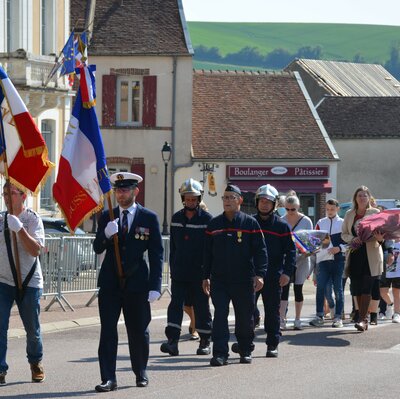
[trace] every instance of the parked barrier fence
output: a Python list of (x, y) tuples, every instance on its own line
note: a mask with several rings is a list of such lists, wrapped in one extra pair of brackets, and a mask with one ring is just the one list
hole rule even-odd
[[(46, 237), (45, 246), (41, 252), (40, 258), (44, 282), (43, 297), (52, 297), (51, 301), (45, 308), (46, 312), (56, 301), (65, 312), (66, 310), (64, 303), (72, 312), (74, 309), (65, 297), (66, 294), (88, 292), (93, 292), (93, 296), (85, 306), (89, 306), (97, 296), (98, 291), (97, 284), (97, 280), (102, 261), (104, 254), (96, 255), (93, 248), (94, 235), (78, 236), (59, 236)], [(161, 294), (166, 292), (170, 293), (169, 256), (169, 237), (163, 237), (164, 257)], [(148, 260), (146, 252), (145, 257)]]

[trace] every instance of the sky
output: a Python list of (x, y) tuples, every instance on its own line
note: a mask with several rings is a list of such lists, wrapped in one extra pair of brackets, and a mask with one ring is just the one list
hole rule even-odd
[(400, 0), (182, 0), (186, 19), (192, 21), (237, 22), (285, 22), (340, 23), (386, 25), (400, 26)]

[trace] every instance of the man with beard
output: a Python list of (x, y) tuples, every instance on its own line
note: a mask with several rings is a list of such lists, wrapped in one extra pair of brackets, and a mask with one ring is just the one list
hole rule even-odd
[(173, 215), (171, 220), (170, 249), (171, 295), (171, 301), (168, 308), (168, 317), (165, 332), (168, 341), (162, 344), (160, 350), (173, 356), (179, 355), (178, 342), (180, 337), (185, 299), (190, 293), (195, 315), (195, 328), (201, 337), (197, 355), (210, 355), (210, 339), (212, 323), (208, 296), (202, 291), (202, 273), (205, 230), (212, 216), (199, 206), (202, 199), (203, 189), (199, 182), (191, 178), (183, 183), (179, 190), (184, 208)]
[[(288, 224), (281, 219), (275, 212), (279, 199), (279, 194), (275, 187), (268, 184), (258, 188), (255, 197), (255, 201), (257, 212), (254, 216), (258, 222), (262, 230), (267, 247), (268, 257), (268, 267), (264, 285), (261, 291), (256, 294), (256, 303), (260, 294), (263, 300), (265, 316), (264, 319), (264, 329), (267, 334), (266, 341), (267, 348), (266, 357), (278, 358), (278, 346), (280, 339), (280, 317), (279, 313), (281, 292), (282, 288), (288, 284), (295, 267), (295, 247)], [(236, 342), (232, 346), (232, 351), (236, 352), (240, 351)]]

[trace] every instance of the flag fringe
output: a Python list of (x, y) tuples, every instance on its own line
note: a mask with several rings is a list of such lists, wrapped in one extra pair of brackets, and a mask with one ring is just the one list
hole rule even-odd
[[(78, 228), (83, 222), (89, 218), (94, 214), (100, 211), (104, 208), (103, 201), (104, 203), (104, 196), (105, 195), (101, 194), (99, 203), (96, 207), (92, 209), (82, 217), (80, 221), (76, 224)], [(53, 196), (54, 201), (56, 202), (62, 214), (71, 235), (75, 235), (74, 231), (71, 227), (69, 223), (69, 221), (64, 212), (63, 208), (61, 207)]]
[(95, 106), (96, 104), (96, 99), (94, 99), (94, 100), (86, 102), (82, 102), (82, 104), (85, 109), (89, 109)]

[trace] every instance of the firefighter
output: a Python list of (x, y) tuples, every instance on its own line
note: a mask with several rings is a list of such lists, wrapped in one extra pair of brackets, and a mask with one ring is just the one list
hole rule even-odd
[(214, 315), (212, 335), (213, 345), (213, 356), (210, 362), (210, 366), (222, 366), (228, 364), (229, 349), (228, 345), (229, 337), (228, 319), (230, 301), (232, 301), (235, 314), (235, 332), (238, 342), (238, 350), (240, 354), (240, 363), (247, 364), (252, 362), (251, 352), (254, 336), (254, 321), (253, 316), (254, 310), (255, 292), (262, 288), (267, 265), (267, 253), (264, 239), (257, 221), (251, 216), (239, 211), (243, 200), (240, 189), (236, 186), (228, 184), (222, 197), (224, 212), (211, 220), (206, 230), (206, 238), (204, 256), (204, 275), (203, 288), (205, 292), (211, 296), (215, 310)]
[(184, 208), (174, 214), (171, 221), (170, 242), (171, 301), (168, 307), (167, 325), (165, 332), (168, 341), (162, 344), (160, 350), (173, 356), (179, 355), (178, 343), (181, 333), (181, 327), (183, 316), (183, 309), (186, 299), (190, 293), (195, 315), (195, 327), (200, 337), (200, 342), (196, 355), (210, 355), (210, 341), (212, 322), (208, 296), (202, 291), (202, 273), (205, 230), (212, 217), (210, 213), (204, 210), (200, 206), (203, 194), (203, 187), (199, 182), (191, 178), (184, 181), (179, 190)]

